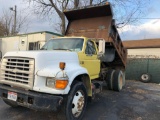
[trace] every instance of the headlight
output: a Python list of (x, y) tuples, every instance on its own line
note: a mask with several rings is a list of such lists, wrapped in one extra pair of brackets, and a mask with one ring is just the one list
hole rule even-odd
[(68, 84), (68, 78), (47, 78), (46, 81), (46, 86), (52, 88), (61, 89), (65, 89)]
[(52, 88), (56, 87), (55, 86), (55, 78), (47, 78), (46, 82), (46, 86)]

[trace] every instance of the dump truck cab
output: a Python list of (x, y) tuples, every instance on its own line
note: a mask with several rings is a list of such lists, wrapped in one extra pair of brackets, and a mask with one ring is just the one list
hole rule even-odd
[(99, 77), (100, 67), (100, 61), (98, 57), (98, 53), (99, 53), (97, 45), (95, 40), (84, 37), (77, 37), (71, 36), (73, 37), (61, 37), (52, 39), (47, 42), (41, 49), (42, 50), (62, 50), (70, 52), (76, 52), (78, 56), (79, 62), (79, 63), (82, 67), (86, 68), (90, 77), (90, 79), (94, 79)]

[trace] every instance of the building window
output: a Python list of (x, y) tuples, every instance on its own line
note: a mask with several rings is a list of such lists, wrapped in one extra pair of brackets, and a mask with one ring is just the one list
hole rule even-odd
[(34, 42), (30, 42), (29, 45), (29, 50), (34, 50)]

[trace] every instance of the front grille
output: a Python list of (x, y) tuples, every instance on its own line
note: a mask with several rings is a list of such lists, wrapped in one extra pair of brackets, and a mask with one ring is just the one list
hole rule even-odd
[(0, 82), (3, 83), (1, 82), (15, 86), (17, 86), (27, 88), (31, 88), (33, 87), (34, 71), (34, 59), (27, 58), (23, 58), (13, 57), (12, 58), (8, 57), (2, 60), (1, 67), (1, 80)]

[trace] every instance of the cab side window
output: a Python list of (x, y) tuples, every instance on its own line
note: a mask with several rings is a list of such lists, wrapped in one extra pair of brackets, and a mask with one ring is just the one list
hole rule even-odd
[(96, 54), (96, 49), (94, 44), (95, 43), (89, 40), (87, 43), (86, 49), (85, 52), (87, 54)]

